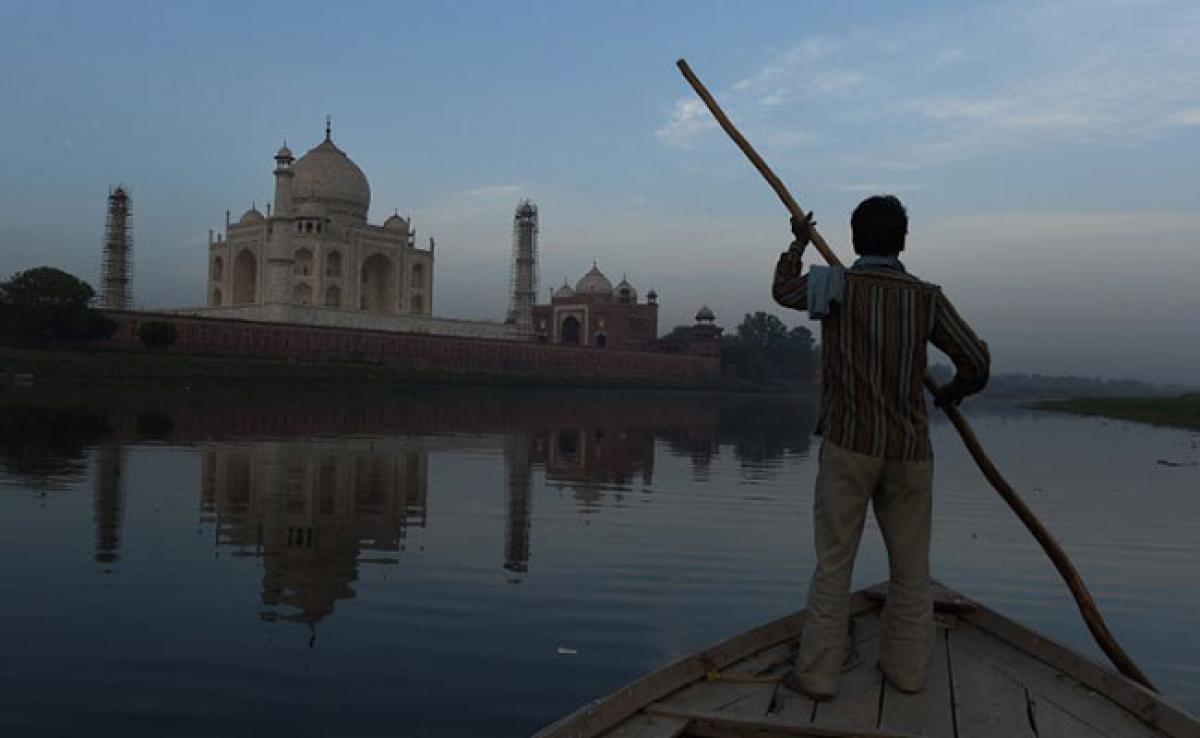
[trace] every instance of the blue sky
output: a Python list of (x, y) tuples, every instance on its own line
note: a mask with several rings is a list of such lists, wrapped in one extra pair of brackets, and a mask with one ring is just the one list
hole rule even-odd
[(542, 290), (581, 275), (595, 258), (611, 277), (660, 291), (664, 331), (708, 302), (727, 326), (749, 310), (773, 309), (768, 288), (772, 263), (788, 239), (786, 216), (758, 177), (698, 106), (672, 63), (684, 55), (819, 222), (828, 239), (848, 256), (848, 214), (858, 200), (877, 191), (895, 192), (907, 203), (912, 221), (906, 264), (944, 289), (992, 345), (999, 370), (1062, 372), (1194, 383), (1200, 349), (1190, 322), (1200, 306), (1194, 283), (1200, 272), (1200, 185), (1200, 5), (1182, 0), (988, 3), (644, 2), (562, 3), (5, 3), (0, 11), (0, 97), (5, 101), (0, 140), (0, 274), (49, 262), (96, 281), (106, 189), (122, 181), (134, 191), (136, 301), (149, 308), (202, 302), (207, 229), (272, 196), (271, 156), (283, 138), (299, 152), (319, 142), (326, 113), (334, 117), (334, 139), (364, 169), (372, 184), (374, 222), (396, 209), (412, 215), (420, 235), (438, 238), (435, 313), (497, 319), (504, 313), (512, 209), (520, 197), (531, 196), (542, 209)]

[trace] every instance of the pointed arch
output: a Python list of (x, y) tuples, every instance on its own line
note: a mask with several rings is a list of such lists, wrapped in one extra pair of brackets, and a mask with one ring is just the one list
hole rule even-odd
[(313, 265), (314, 259), (312, 250), (307, 247), (301, 247), (294, 252), (294, 274), (301, 276), (310, 276), (313, 272)]
[(390, 312), (389, 308), (394, 304), (394, 287), (392, 283), (393, 266), (391, 260), (377, 252), (364, 261), (361, 271), (360, 300), (360, 309), (371, 312)]
[(331, 307), (336, 308), (341, 307), (341, 290), (338, 286), (334, 285), (326, 289), (324, 304), (327, 307)]
[(245, 304), (257, 302), (258, 261), (255, 255), (248, 249), (243, 249), (238, 253), (234, 263), (233, 304)]

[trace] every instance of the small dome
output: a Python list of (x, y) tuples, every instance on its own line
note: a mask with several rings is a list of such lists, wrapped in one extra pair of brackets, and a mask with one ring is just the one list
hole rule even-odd
[(575, 297), (575, 291), (570, 287), (565, 278), (564, 279), (563, 285), (556, 290), (553, 294), (553, 299), (567, 299)]
[(386, 219), (383, 224), (383, 227), (387, 229), (398, 230), (407, 232), (409, 228), (409, 222), (404, 218), (396, 213)]
[(695, 316), (696, 322), (707, 322), (712, 323), (715, 319), (715, 315), (711, 309), (706, 305), (703, 305)]
[(254, 207), (253, 207), (244, 213), (239, 220), (239, 225), (248, 225), (265, 222), (265, 218), (261, 212)]
[(294, 159), (293, 153), (285, 142), (278, 151), (275, 156), (276, 160), (283, 159)]
[(597, 264), (593, 261), (593, 266), (577, 283), (575, 287), (575, 292), (579, 294), (596, 294), (611, 295), (613, 291), (613, 286), (606, 276), (599, 270)]
[(624, 276), (615, 289), (618, 298), (624, 301), (637, 302), (637, 292)]
[(293, 198), (296, 204), (313, 201), (325, 205), (331, 213), (344, 214), (365, 222), (370, 203), (370, 189), (368, 181), (360, 168), (327, 137), (322, 143), (310, 150), (294, 164)]
[(520, 203), (516, 211), (516, 216), (526, 218), (531, 217), (537, 214), (536, 206), (530, 200), (526, 199)]
[(652, 302), (656, 301), (658, 297), (658, 293), (655, 289), (651, 288), (647, 293), (647, 299)]

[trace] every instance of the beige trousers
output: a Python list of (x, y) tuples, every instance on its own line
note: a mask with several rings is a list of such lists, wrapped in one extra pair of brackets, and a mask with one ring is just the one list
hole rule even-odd
[(814, 537), (817, 565), (809, 590), (806, 621), (803, 628), (796, 673), (803, 689), (817, 695), (834, 695), (848, 649), (849, 591), (854, 563), (863, 529), (868, 501), (872, 501), (889, 557), (890, 587), (882, 615), (880, 633), (880, 666), (893, 685), (911, 692), (922, 688), (934, 641), (933, 613), (930, 586), (929, 557), (932, 500), (932, 461), (895, 462), (857, 453), (826, 441), (822, 445), (814, 496)]

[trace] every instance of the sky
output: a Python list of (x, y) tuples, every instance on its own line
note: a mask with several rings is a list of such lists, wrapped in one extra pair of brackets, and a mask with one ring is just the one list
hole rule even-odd
[(149, 309), (203, 304), (208, 230), (273, 196), (272, 155), (284, 139), (299, 154), (320, 142), (328, 113), (336, 142), (365, 171), (372, 188), (371, 222), (397, 211), (412, 217), (420, 241), (437, 237), (434, 313), (443, 316), (501, 320), (506, 312), (513, 209), (526, 196), (540, 206), (540, 298), (565, 279), (573, 283), (596, 261), (609, 277), (660, 293), (660, 330), (665, 333), (707, 303), (728, 329), (753, 310), (776, 311), (788, 325), (817, 325), (772, 303), (769, 289), (774, 262), (790, 240), (786, 211), (699, 103), (673, 64), (684, 56), (845, 260), (850, 258), (848, 214), (863, 197), (887, 191), (903, 199), (911, 217), (905, 264), (916, 274), (939, 285), (992, 348), (995, 370), (1135, 378), (1195, 386), (1200, 362), (1200, 208), (1200, 5), (1192, 0), (1016, 0), (1009, 2), (647, 2), (122, 2), (0, 2), (0, 276), (46, 263), (98, 282), (106, 193), (120, 182), (133, 192), (135, 303)]

